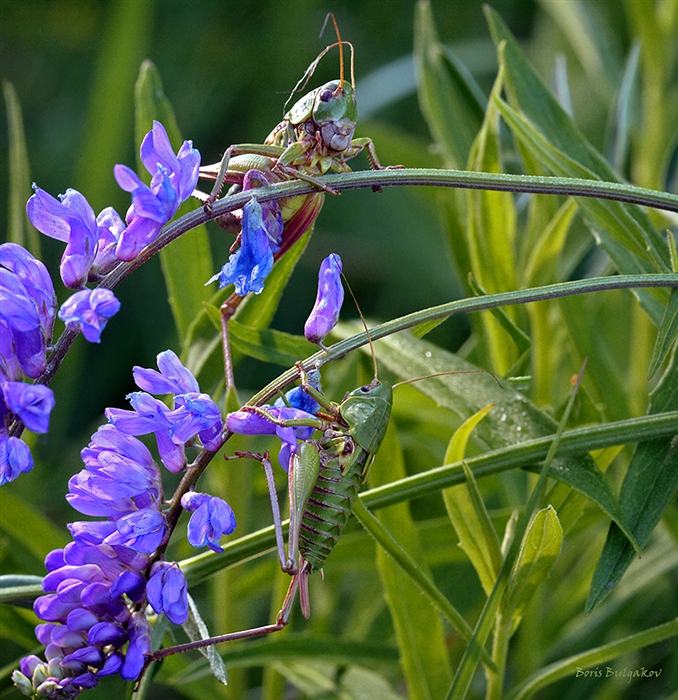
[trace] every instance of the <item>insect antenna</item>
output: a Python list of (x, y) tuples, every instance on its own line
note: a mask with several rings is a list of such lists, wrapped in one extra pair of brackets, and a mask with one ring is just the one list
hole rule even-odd
[(393, 384), (393, 389), (403, 385), (410, 384), (415, 382), (437, 377), (460, 374), (475, 373), (485, 373), (492, 377), (497, 383), (500, 388), (504, 388), (498, 378), (492, 373), (484, 369), (472, 369), (440, 372), (413, 378), (407, 380), (403, 380)]
[(327, 24), (328, 18), (331, 18), (333, 23), (339, 46), (340, 60), (340, 80), (339, 89), (343, 88), (344, 76), (343, 43), (340, 34), (337, 22), (332, 12), (328, 12), (326, 16), (318, 38), (321, 38)]
[(338, 46), (340, 53), (340, 75), (339, 88), (343, 88), (343, 84), (345, 80), (345, 74), (343, 52), (343, 45), (349, 46), (351, 51), (351, 85), (355, 87), (354, 58), (354, 46), (349, 42), (341, 39), (336, 19), (331, 11), (326, 16), (319, 36), (322, 37), (328, 20), (331, 16), (337, 38), (338, 41), (328, 46), (322, 51), (318, 55), (308, 67), (301, 78), (290, 92), (290, 95), (284, 106), (284, 111), (286, 111), (289, 103), (295, 93), (299, 92), (305, 88), (313, 74), (319, 62), (325, 54), (333, 48)]
[(376, 356), (372, 339), (368, 328), (360, 307), (346, 276), (342, 271), (341, 275), (351, 296), (356, 307), (365, 331), (370, 348), (374, 371), (374, 376), (372, 381), (370, 384), (370, 388), (374, 388), (378, 382), (378, 374)]

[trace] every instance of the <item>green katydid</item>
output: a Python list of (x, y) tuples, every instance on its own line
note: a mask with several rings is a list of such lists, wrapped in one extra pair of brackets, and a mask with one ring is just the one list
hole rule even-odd
[[(321, 58), (335, 46), (340, 50), (340, 77), (314, 89), (296, 102), (284, 115), (283, 119), (271, 132), (262, 144), (239, 144), (228, 147), (220, 162), (200, 168), (201, 177), (216, 181), (210, 196), (196, 190), (195, 196), (203, 200), (208, 211), (216, 200), (225, 182), (240, 184), (246, 172), (253, 169), (266, 173), (272, 182), (294, 179), (300, 179), (312, 183), (321, 190), (337, 194), (336, 190), (316, 179), (329, 171), (344, 172), (351, 170), (345, 162), (366, 149), (373, 169), (382, 169), (376, 154), (372, 140), (368, 138), (353, 138), (357, 120), (353, 49), (350, 43), (341, 39), (335, 18), (330, 12), (338, 40), (324, 49), (309, 66), (291, 94), (302, 88), (311, 77)], [(351, 47), (351, 83), (344, 78), (343, 45)], [(288, 217), (294, 212), (287, 212)]]
[[(348, 393), (340, 404), (331, 401), (311, 385), (309, 378), (301, 363), (297, 364), (303, 389), (321, 406), (316, 417), (280, 420), (263, 407), (247, 406), (244, 410), (254, 413), (283, 428), (311, 427), (320, 432), (320, 437), (301, 441), (290, 457), (288, 480), (290, 519), (287, 554), (284, 545), (283, 531), (272, 466), (267, 453), (261, 455), (249, 452), (237, 452), (235, 457), (250, 457), (260, 460), (264, 468), (272, 507), (278, 555), (281, 569), (293, 577), (275, 623), (194, 641), (158, 650), (147, 655), (149, 663), (167, 656), (231, 641), (266, 635), (281, 630), (288, 624), (295, 599), (299, 592), (301, 610), (305, 617), (309, 617), (308, 576), (321, 569), (337, 543), (351, 515), (354, 503), (387, 430), (392, 408), (393, 386), (377, 378), (375, 358), (375, 376), (371, 382)], [(394, 386), (428, 378), (421, 377), (399, 383)], [(461, 372), (481, 372), (485, 370), (467, 370)], [(458, 372), (444, 372), (433, 376)]]
[[(313, 90), (296, 102), (262, 144), (242, 144), (229, 146), (220, 162), (200, 169), (201, 178), (216, 180), (209, 196), (197, 190), (193, 194), (204, 202), (205, 211), (210, 211), (226, 181), (240, 187), (248, 172), (260, 185), (294, 179), (306, 180), (321, 190), (312, 194), (280, 200), (279, 205), (284, 228), (279, 247), (273, 257), (278, 259), (313, 225), (321, 210), (325, 192), (339, 193), (317, 178), (330, 171), (346, 172), (350, 170), (347, 160), (366, 150), (373, 168), (382, 169), (370, 138), (353, 138), (357, 117), (353, 46), (342, 39), (334, 16), (330, 13), (334, 26), (338, 40), (324, 49), (309, 66), (292, 93), (302, 89), (313, 74), (321, 58), (334, 47), (338, 47), (340, 55), (340, 77)], [(234, 386), (228, 329), (228, 321), (235, 313), (245, 296), (234, 293), (223, 302), (220, 309), (226, 384), (227, 389)], [(218, 220), (225, 229), (240, 230), (239, 213), (232, 213)], [(351, 83), (345, 79), (343, 50), (344, 44), (351, 48)]]
[(392, 385), (374, 378), (371, 383), (349, 393), (340, 405), (333, 402), (311, 386), (304, 368), (298, 364), (304, 390), (318, 402), (322, 410), (319, 418), (280, 421), (261, 408), (249, 407), (253, 411), (284, 427), (313, 427), (322, 433), (319, 439), (303, 441), (291, 458), (289, 468), (290, 524), (287, 554), (285, 553), (281, 520), (271, 464), (267, 454), (261, 455), (245, 452), (235, 455), (254, 457), (262, 462), (267, 479), (273, 512), (278, 555), (282, 569), (292, 575), (292, 581), (275, 623), (263, 626), (212, 637), (158, 650), (147, 655), (148, 663), (171, 655), (235, 640), (265, 635), (280, 630), (288, 624), (294, 600), (299, 591), (302, 611), (305, 617), (309, 617), (308, 574), (320, 570), (339, 539), (350, 517), (356, 497), (386, 432), (392, 408)]

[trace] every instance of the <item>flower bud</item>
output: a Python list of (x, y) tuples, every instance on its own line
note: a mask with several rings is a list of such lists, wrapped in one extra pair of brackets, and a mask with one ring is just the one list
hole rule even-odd
[(336, 254), (332, 253), (321, 263), (317, 296), (315, 304), (305, 325), (304, 332), (306, 337), (309, 341), (317, 344), (324, 348), (322, 343), (327, 334), (333, 329), (337, 322), (344, 297), (344, 292), (341, 280), (342, 263), (340, 257)]

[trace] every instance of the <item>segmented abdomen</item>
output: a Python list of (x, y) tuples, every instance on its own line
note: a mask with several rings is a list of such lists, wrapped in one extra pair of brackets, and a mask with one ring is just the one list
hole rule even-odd
[(301, 519), (299, 550), (305, 560), (309, 562), (311, 571), (316, 571), (322, 567), (325, 561), (334, 548), (345, 527), (352, 512), (354, 502), (360, 488), (363, 466), (368, 453), (357, 445), (350, 435), (339, 435), (323, 439), (320, 444), (320, 471), (315, 485), (309, 497)]

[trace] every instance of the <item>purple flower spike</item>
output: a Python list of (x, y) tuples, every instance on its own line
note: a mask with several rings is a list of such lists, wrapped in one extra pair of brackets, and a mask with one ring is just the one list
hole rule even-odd
[(120, 303), (111, 290), (98, 288), (93, 290), (83, 290), (72, 295), (61, 307), (58, 316), (66, 325), (68, 329), (82, 332), (88, 342), (100, 343), (100, 335), (106, 325), (108, 320), (120, 310)]
[(336, 254), (332, 253), (321, 263), (317, 296), (315, 304), (305, 325), (304, 333), (308, 340), (323, 347), (322, 342), (327, 335), (337, 323), (344, 296), (344, 291), (341, 281), (342, 263), (340, 257)]
[(220, 288), (223, 288), (234, 283), (236, 295), (244, 296), (251, 292), (258, 294), (263, 291), (265, 279), (272, 269), (273, 263), (273, 253), (279, 249), (277, 240), (271, 237), (266, 228), (263, 218), (262, 208), (254, 197), (243, 207), (243, 214), (241, 240), (241, 246), (236, 252), (230, 255), (229, 260), (222, 268), (220, 272), (209, 280), (206, 285), (218, 279)]
[(220, 498), (194, 492), (188, 492), (182, 497), (181, 504), (187, 511), (192, 512), (188, 527), (187, 538), (192, 546), (198, 548), (206, 546), (216, 552), (224, 551), (219, 542), (223, 534), (231, 534), (236, 526), (235, 516), (229, 505)]
[(154, 241), (163, 226), (173, 217), (181, 203), (189, 197), (197, 184), (201, 156), (189, 140), (184, 142), (177, 155), (173, 152), (167, 133), (160, 122), (154, 121), (153, 127), (143, 140), (140, 152), (142, 161), (152, 177), (150, 186), (146, 185), (133, 170), (123, 165), (115, 165), (114, 174), (119, 186), (132, 194), (132, 203), (126, 215), (128, 226), (122, 233), (116, 248), (116, 258), (127, 261), (135, 259), (142, 249)]
[[(35, 194), (29, 199), (26, 207), (29, 219), (40, 232), (48, 236), (67, 243), (62, 259), (60, 269), (62, 280), (67, 287), (73, 289), (82, 289), (88, 280), (97, 278), (98, 274), (108, 271), (115, 262), (111, 260), (109, 250), (112, 244), (120, 237), (124, 225), (118, 214), (112, 208), (106, 208), (97, 218), (85, 197), (75, 189), (68, 189), (64, 195), (60, 195), (61, 202), (34, 184)], [(90, 273), (95, 265), (97, 269), (90, 277)]]
[(50, 388), (40, 384), (28, 384), (21, 382), (4, 382), (1, 387), (5, 403), (9, 411), (15, 414), (25, 425), (29, 429), (36, 433), (48, 433), (50, 414), (55, 404), (54, 394)]
[(0, 486), (17, 478), (22, 473), (26, 473), (31, 471), (33, 467), (33, 459), (29, 448), (21, 439), (14, 437), (8, 437), (0, 435)]
[(153, 565), (151, 576), (146, 586), (146, 590), (149, 603), (156, 613), (164, 613), (173, 624), (183, 624), (188, 618), (188, 603), (187, 584), (183, 572), (176, 564), (158, 561)]

